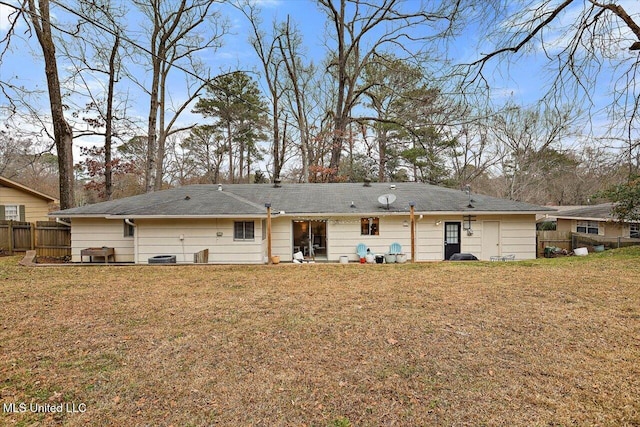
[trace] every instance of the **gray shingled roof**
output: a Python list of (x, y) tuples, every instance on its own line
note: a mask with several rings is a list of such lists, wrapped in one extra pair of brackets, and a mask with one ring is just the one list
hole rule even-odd
[(613, 205), (612, 203), (604, 203), (596, 205), (578, 207), (574, 209), (563, 210), (553, 215), (557, 218), (584, 218), (605, 220), (609, 220), (613, 218), (611, 212)]
[[(244, 215), (261, 216), (266, 214), (265, 203), (270, 203), (274, 212), (283, 211), (287, 214), (333, 214), (342, 215), (366, 213), (409, 212), (409, 203), (414, 201), (416, 212), (461, 212), (466, 213), (491, 212), (536, 213), (554, 210), (535, 205), (475, 194), (471, 195), (471, 207), (469, 207), (469, 196), (463, 191), (418, 183), (372, 183), (369, 187), (360, 183), (334, 183), (330, 184), (284, 184), (277, 188), (270, 184), (222, 184), (222, 191), (218, 191), (218, 185), (192, 185), (55, 212), (50, 216), (63, 217), (102, 216), (165, 216), (170, 217), (193, 216), (239, 216)], [(377, 198), (384, 194), (393, 194), (397, 198), (388, 208), (379, 203)]]

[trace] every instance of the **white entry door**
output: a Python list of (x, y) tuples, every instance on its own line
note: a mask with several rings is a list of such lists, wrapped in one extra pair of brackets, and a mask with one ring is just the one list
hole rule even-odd
[(500, 221), (483, 221), (482, 246), (482, 255), (483, 259), (488, 260), (493, 256), (499, 256), (501, 251), (500, 246)]

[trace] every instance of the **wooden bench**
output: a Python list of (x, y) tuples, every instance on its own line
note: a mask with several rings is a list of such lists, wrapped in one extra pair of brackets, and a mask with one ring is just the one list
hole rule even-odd
[(103, 257), (106, 264), (110, 263), (109, 262), (109, 257), (112, 257), (115, 263), (115, 252), (114, 248), (106, 247), (99, 248), (87, 248), (81, 250), (81, 263), (83, 263), (84, 257), (87, 256), (90, 258), (90, 262), (93, 262), (93, 257), (96, 256)]

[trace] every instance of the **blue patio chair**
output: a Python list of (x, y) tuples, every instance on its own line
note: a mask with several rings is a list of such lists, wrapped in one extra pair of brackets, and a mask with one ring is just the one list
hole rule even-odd
[(402, 248), (400, 244), (396, 242), (395, 242), (390, 245), (389, 254), (401, 254), (402, 252)]
[(357, 247), (356, 251), (359, 257), (364, 259), (367, 253), (367, 248), (365, 244), (361, 243), (357, 245)]

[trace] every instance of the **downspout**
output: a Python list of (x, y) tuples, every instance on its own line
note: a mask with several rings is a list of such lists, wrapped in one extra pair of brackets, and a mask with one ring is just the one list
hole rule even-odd
[(268, 259), (267, 262), (268, 264), (272, 264), (272, 241), (271, 218), (271, 203), (265, 203), (265, 206), (267, 210), (267, 255)]
[(132, 221), (128, 218), (125, 218), (124, 220), (126, 224), (131, 226), (134, 227), (134, 264), (138, 264), (138, 258), (139, 260), (138, 251), (138, 234), (137, 229), (136, 231), (137, 225)]
[(415, 253), (415, 202), (412, 201), (409, 203), (410, 207), (410, 219), (411, 251), (411, 263), (415, 262), (416, 258)]

